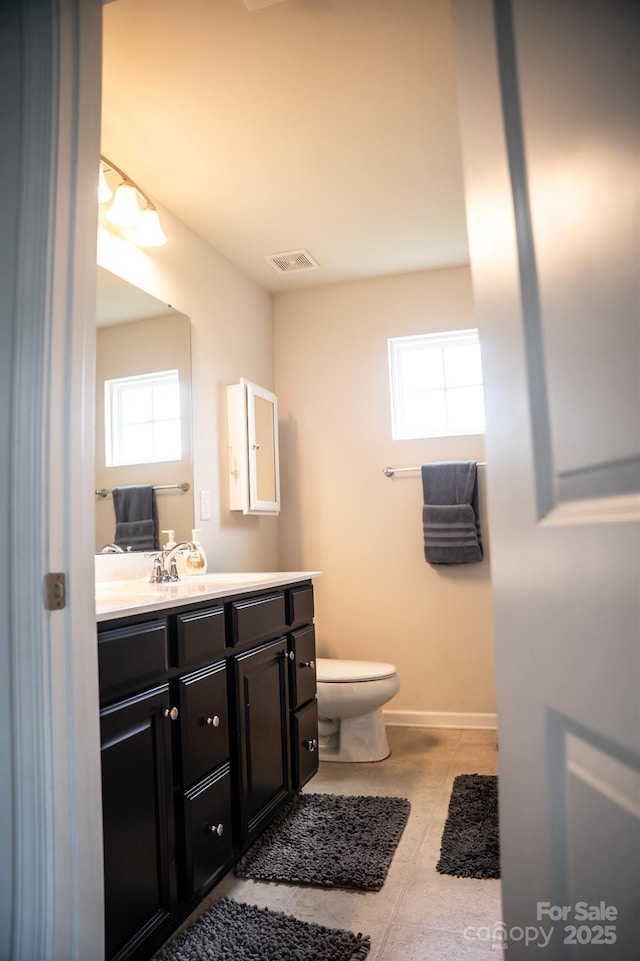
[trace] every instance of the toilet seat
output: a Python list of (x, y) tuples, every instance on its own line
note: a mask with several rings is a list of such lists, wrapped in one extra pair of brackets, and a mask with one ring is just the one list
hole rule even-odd
[(319, 683), (350, 683), (377, 680), (394, 676), (397, 668), (391, 664), (380, 662), (361, 661), (325, 658), (316, 658), (316, 678)]

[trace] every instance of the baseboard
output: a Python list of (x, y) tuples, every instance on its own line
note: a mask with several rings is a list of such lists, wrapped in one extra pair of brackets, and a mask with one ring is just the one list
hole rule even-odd
[(391, 710), (383, 711), (384, 723), (388, 725), (446, 728), (497, 729), (497, 715), (493, 713), (471, 713), (433, 712)]

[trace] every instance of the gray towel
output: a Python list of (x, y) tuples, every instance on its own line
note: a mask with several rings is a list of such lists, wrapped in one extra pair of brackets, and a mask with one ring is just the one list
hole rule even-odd
[(158, 550), (158, 529), (154, 491), (152, 485), (131, 485), (124, 487), (114, 487), (112, 492), (116, 524), (114, 543), (126, 550)]
[(116, 522), (114, 543), (126, 551), (149, 551), (157, 549), (156, 540), (156, 527), (153, 519), (143, 521)]
[(478, 514), (477, 465), (474, 461), (464, 462), (445, 462), (422, 465), (423, 498), (424, 504), (422, 513), (425, 557), (429, 564), (453, 564), (479, 562), (483, 557)]

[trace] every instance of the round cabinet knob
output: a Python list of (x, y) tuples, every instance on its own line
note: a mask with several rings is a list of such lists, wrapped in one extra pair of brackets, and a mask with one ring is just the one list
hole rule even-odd
[(252, 445), (253, 449), (257, 451), (258, 450), (260, 449), (260, 444), (258, 443), (256, 443)]
[(307, 750), (311, 752), (315, 752), (317, 745), (317, 739), (313, 738), (313, 739), (304, 740), (303, 745)]
[(206, 723), (208, 726), (212, 726), (216, 728), (220, 726), (220, 717), (216, 715), (212, 717), (206, 717)]
[(295, 653), (293, 650), (288, 653), (288, 656), (291, 661), (293, 661), (295, 660)]
[(224, 831), (224, 827), (222, 823), (216, 825), (212, 824), (207, 824), (206, 829), (210, 834), (215, 834), (219, 837), (223, 836)]
[(306, 668), (313, 669), (315, 666), (315, 661), (313, 660), (308, 660), (310, 661), (306, 661), (302, 662), (301, 666)]
[(170, 708), (165, 709), (164, 713), (164, 717), (169, 719), (173, 721), (177, 720), (179, 716), (179, 711), (177, 707)]

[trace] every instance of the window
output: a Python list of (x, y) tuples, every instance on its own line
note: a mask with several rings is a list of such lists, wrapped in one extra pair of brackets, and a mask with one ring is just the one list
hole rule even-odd
[(388, 340), (392, 414), (392, 435), (394, 439), (402, 439), (484, 433), (485, 425), (484, 400), (479, 337), (477, 329), (395, 338)]
[(180, 388), (178, 370), (168, 370), (148, 374), (105, 381), (105, 439), (106, 463), (108, 467), (165, 461), (172, 461), (181, 459)]

